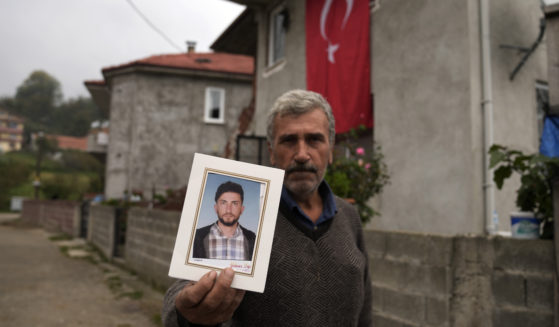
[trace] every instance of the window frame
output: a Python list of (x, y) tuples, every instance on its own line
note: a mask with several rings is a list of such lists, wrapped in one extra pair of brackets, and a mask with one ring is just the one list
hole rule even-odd
[(275, 24), (275, 17), (284, 11), (286, 7), (285, 3), (283, 2), (274, 7), (269, 13), (268, 18), (268, 51), (267, 66), (270, 67), (276, 65), (276, 64), (285, 60), (285, 44), (286, 46), (285, 37), (287, 31), (283, 25), (281, 29), (283, 35), (283, 39), (282, 46), (283, 48), (281, 57), (275, 58), (276, 33)]
[[(204, 116), (204, 123), (222, 124), (226, 123), (225, 122), (225, 89), (217, 87), (206, 87), (205, 92)], [(219, 115), (218, 119), (211, 117), (211, 109), (212, 111), (211, 105), (212, 100), (211, 96), (212, 92), (217, 92), (220, 94), (219, 105)]]

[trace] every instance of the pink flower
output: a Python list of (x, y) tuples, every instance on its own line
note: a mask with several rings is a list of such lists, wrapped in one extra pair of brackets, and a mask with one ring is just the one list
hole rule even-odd
[(360, 155), (364, 155), (365, 153), (365, 151), (363, 147), (360, 147), (356, 149), (356, 154)]
[(364, 168), (367, 170), (370, 170), (368, 169), (372, 166), (371, 165), (370, 163), (367, 163)]

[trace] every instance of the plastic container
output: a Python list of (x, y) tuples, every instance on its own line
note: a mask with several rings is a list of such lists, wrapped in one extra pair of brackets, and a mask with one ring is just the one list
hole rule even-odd
[(535, 214), (531, 212), (511, 212), (511, 234), (513, 238), (528, 239), (539, 239), (540, 222), (535, 216)]

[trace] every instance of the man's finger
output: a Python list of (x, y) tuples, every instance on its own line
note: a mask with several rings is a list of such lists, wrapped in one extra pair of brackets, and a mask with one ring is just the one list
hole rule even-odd
[(228, 267), (220, 273), (220, 274), (212, 288), (204, 299), (204, 300), (201, 304), (207, 311), (212, 311), (219, 307), (224, 301), (227, 297), (228, 293), (235, 292), (235, 290), (230, 287), (234, 277), (234, 273), (232, 269)]
[(182, 308), (187, 309), (195, 306), (199, 304), (210, 291), (215, 283), (217, 273), (215, 271), (211, 271), (203, 276), (200, 280), (192, 285), (184, 287), (183, 289), (176, 298), (175, 303), (177, 308), (181, 309)]

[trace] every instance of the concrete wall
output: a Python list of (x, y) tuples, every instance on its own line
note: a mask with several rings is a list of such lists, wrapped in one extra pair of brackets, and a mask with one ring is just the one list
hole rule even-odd
[(131, 208), (128, 213), (128, 222), (126, 234), (126, 242), (125, 259), (127, 264), (142, 277), (153, 282), (162, 287), (167, 287), (174, 281), (168, 275), (169, 267), (175, 243), (180, 217), (180, 212), (173, 211), (151, 210), (139, 208)]
[[(404, 326), (410, 327), (451, 326), (513, 327), (536, 326), (553, 326), (553, 276), (555, 267), (553, 241), (547, 240), (522, 240), (498, 237), (441, 236), (424, 234), (367, 230), (364, 234), (370, 261), (371, 275), (373, 286), (373, 307), (374, 325), (379, 327)], [(167, 287), (174, 281), (167, 276), (181, 213), (132, 207), (128, 213), (125, 259), (126, 264), (144, 278), (163, 288)], [(98, 246), (109, 256), (105, 249), (111, 248), (110, 242), (114, 239), (111, 229), (114, 224), (114, 208), (105, 206), (91, 206), (89, 235), (88, 240)]]
[[(375, 98), (375, 139), (381, 144), (391, 176), (391, 184), (386, 187), (379, 200), (382, 216), (373, 220), (372, 228), (386, 230), (403, 230), (443, 234), (484, 233), (483, 204), (483, 139), (481, 102), (479, 9), (477, 1), (452, 0), (442, 2), (393, 0), (381, 2), (380, 8), (372, 14), (373, 29), (373, 86)], [(535, 84), (537, 80), (546, 80), (545, 48), (540, 46), (513, 81), (509, 81), (508, 76), (521, 58), (516, 52), (499, 48), (500, 43), (528, 46), (537, 38), (540, 14), (539, 2), (516, 1), (491, 1), (491, 54), (495, 142), (530, 152), (536, 152), (538, 143), (536, 115)], [(500, 230), (509, 230), (508, 213), (516, 210), (514, 203), (517, 180), (507, 181), (504, 191), (496, 192), (496, 207), (500, 218)]]
[(365, 231), (370, 259), (373, 288), (373, 309), (375, 326), (537, 326), (553, 326), (553, 241), (533, 240), (520, 240), (507, 238), (467, 237), (463, 236), (453, 237), (391, 232)]
[[(485, 230), (484, 209), (483, 132), (479, 2), (455, 0), (440, 2), (421, 0), (413, 1), (383, 0), (371, 15), (372, 64), (371, 77), (375, 103), (375, 140), (382, 146), (391, 175), (391, 183), (374, 203), (383, 215), (374, 220), (369, 228), (385, 230), (403, 230), (451, 235), (465, 233), (483, 234)], [(547, 81), (546, 45), (542, 43), (511, 82), (509, 76), (522, 57), (517, 51), (500, 48), (502, 44), (528, 47), (537, 39), (542, 12), (537, 1), (507, 0), (490, 0), (490, 17), (491, 61), (494, 119), (494, 142), (529, 152), (536, 152), (538, 144), (535, 87), (536, 81)], [(286, 36), (285, 60), (271, 67), (267, 65), (268, 14), (279, 1), (269, 1), (257, 11), (258, 31), (256, 114), (252, 129), (258, 135), (265, 135), (265, 115), (277, 96), (291, 88), (306, 88), (304, 2), (286, 0), (291, 20)], [(497, 214), (501, 217), (499, 230), (510, 230), (508, 214), (517, 210), (514, 201), (519, 181), (514, 176), (501, 191), (495, 192)]]
[(115, 212), (116, 208), (112, 206), (96, 205), (91, 205), (90, 208), (88, 222), (88, 231), (87, 240), (94, 245), (104, 254), (107, 259), (112, 259), (113, 257), (115, 242), (115, 221), (116, 217)]
[(285, 59), (272, 66), (268, 65), (268, 35), (269, 13), (282, 1), (269, 1), (267, 6), (262, 10), (256, 12), (256, 18), (258, 22), (258, 39), (256, 65), (256, 105), (255, 114), (252, 127), (256, 135), (266, 136), (266, 116), (273, 103), (278, 96), (289, 90), (298, 88), (302, 89), (306, 89), (305, 11), (305, 1), (288, 0), (284, 2), (289, 12), (290, 24), (285, 36)]
[(80, 231), (80, 202), (60, 200), (38, 200), (26, 199), (23, 203), (22, 214), (21, 216), (23, 221), (45, 228), (48, 232), (64, 233), (78, 238)]
[[(122, 198), (124, 190), (140, 190), (150, 199), (153, 186), (159, 192), (163, 193), (166, 188), (176, 189), (186, 186), (194, 153), (198, 152), (213, 155), (222, 155), (228, 138), (237, 129), (237, 120), (241, 110), (249, 104), (252, 96), (251, 79), (243, 81), (221, 78), (191, 77), (187, 75), (151, 74), (134, 72), (111, 77), (111, 114), (110, 121), (111, 131), (107, 159), (105, 194), (107, 198)], [(210, 86), (225, 89), (225, 124), (204, 123), (205, 88)]]

